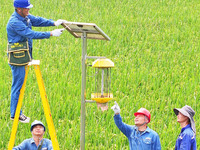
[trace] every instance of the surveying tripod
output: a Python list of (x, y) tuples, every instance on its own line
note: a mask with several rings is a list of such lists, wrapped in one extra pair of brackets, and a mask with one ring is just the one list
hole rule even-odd
[(25, 87), (28, 75), (29, 67), (33, 65), (34, 67), (39, 88), (42, 101), (45, 115), (48, 126), (49, 132), (50, 134), (53, 147), (55, 150), (59, 150), (59, 146), (56, 135), (55, 129), (52, 118), (50, 110), (50, 108), (45, 90), (45, 89), (41, 73), (39, 63), (40, 65), (40, 61), (38, 60), (33, 60), (26, 66), (25, 67), (25, 77), (24, 82), (20, 91), (20, 93), (18, 103), (16, 110), (13, 124), (12, 129), (11, 135), (8, 147), (8, 150), (12, 150), (13, 146), (14, 146), (17, 129), (20, 112), (22, 105), (22, 103), (24, 95)]

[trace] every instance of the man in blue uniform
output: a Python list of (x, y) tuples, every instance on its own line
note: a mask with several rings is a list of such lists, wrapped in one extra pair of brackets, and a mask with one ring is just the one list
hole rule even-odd
[(177, 140), (176, 141), (175, 150), (197, 150), (196, 142), (196, 138), (195, 133), (196, 135), (195, 123), (193, 117), (195, 114), (195, 112), (190, 106), (186, 105), (184, 107), (180, 108), (174, 108), (174, 112), (177, 116), (177, 122), (179, 122), (182, 129), (181, 128), (181, 133), (179, 135)]
[(122, 122), (122, 119), (120, 115), (120, 108), (116, 102), (115, 101), (115, 105), (110, 109), (113, 109), (114, 113), (115, 113), (114, 118), (115, 123), (117, 126), (121, 131), (128, 139), (129, 140), (129, 144), (130, 150), (161, 150), (161, 146), (158, 134), (147, 126), (148, 123), (150, 122), (151, 118), (150, 112), (146, 109), (144, 108), (140, 108), (135, 114), (134, 112), (135, 120), (135, 124), (134, 126), (125, 124), (126, 123)]
[(49, 139), (47, 139), (43, 138), (43, 136), (45, 132), (45, 127), (43, 123), (40, 121), (36, 120), (31, 124), (31, 128), (32, 138), (24, 140), (21, 144), (13, 148), (12, 150), (40, 150), (38, 149), (43, 150), (43, 149), (46, 150), (53, 150), (52, 143)]
[[(42, 32), (34, 31), (32, 30), (32, 26), (38, 27), (51, 26), (58, 26), (63, 23), (67, 21), (63, 20), (59, 20), (54, 22), (53, 20), (48, 20), (44, 18), (40, 17), (36, 17), (30, 14), (29, 13), (30, 8), (34, 7), (32, 6), (34, 5), (30, 4), (29, 0), (14, 0), (14, 3), (15, 11), (10, 18), (7, 25), (7, 31), (8, 43), (16, 43), (28, 41), (29, 48), (29, 52), (32, 59), (32, 39), (41, 39), (48, 38), (51, 36), (60, 36), (62, 33), (63, 29), (56, 29), (50, 32)], [(24, 81), (25, 73), (25, 66), (19, 66), (9, 65), (11, 68), (12, 74), (13, 80), (12, 78), (11, 96), (10, 111), (12, 121), (14, 118), (16, 109), (18, 102), (20, 91), (21, 88)], [(24, 123), (28, 123), (30, 119), (30, 118), (25, 116), (21, 110), (19, 120), (20, 121)]]

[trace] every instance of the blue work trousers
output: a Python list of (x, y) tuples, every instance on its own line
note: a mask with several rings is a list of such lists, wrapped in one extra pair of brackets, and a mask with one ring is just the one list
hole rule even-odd
[[(15, 115), (15, 113), (17, 106), (20, 93), (20, 91), (22, 87), (24, 81), (25, 75), (25, 66), (20, 66), (8, 65), (11, 67), (12, 75), (12, 81), (11, 94), (11, 98), (10, 109), (11, 117), (14, 117)], [(22, 114), (22, 110), (20, 110), (20, 115)]]

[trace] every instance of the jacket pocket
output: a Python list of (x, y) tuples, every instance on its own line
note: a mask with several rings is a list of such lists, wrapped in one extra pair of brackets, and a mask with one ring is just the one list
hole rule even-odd
[(147, 138), (143, 139), (143, 142), (146, 144), (152, 144), (152, 141), (150, 137), (145, 137)]

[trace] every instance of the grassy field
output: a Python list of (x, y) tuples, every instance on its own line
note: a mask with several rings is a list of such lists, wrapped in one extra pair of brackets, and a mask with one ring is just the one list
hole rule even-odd
[[(138, 0), (112, 0), (108, 1), (96, 0), (88, 0), (84, 1), (72, 0), (65, 1), (57, 0), (49, 0), (47, 1), (35, 0), (30, 1), (34, 6), (29, 12), (34, 15), (56, 20), (63, 19), (70, 21), (79, 22), (96, 23), (111, 39), (111, 41), (88, 40), (87, 49), (88, 56), (105, 56), (111, 59), (115, 64), (115, 68), (112, 69), (112, 89), (115, 99), (118, 103), (121, 109), (121, 115), (127, 124), (134, 124), (134, 114), (140, 107), (144, 107), (151, 111), (152, 119), (149, 126), (159, 134), (163, 150), (169, 150), (174, 149), (176, 139), (181, 129), (173, 112), (173, 108), (180, 108), (187, 104), (191, 106), (196, 112), (195, 118), (197, 134), (197, 146), (200, 147), (200, 118), (199, 120), (200, 108), (199, 97), (200, 85), (199, 77), (200, 71), (200, 36), (199, 32), (200, 26), (200, 5), (199, 0), (146, 0), (142, 1)], [(50, 39), (38, 40), (34, 40), (33, 58), (42, 61), (40, 66), (58, 138), (60, 149), (64, 150), (79, 149), (80, 145), (80, 122), (81, 100), (81, 39), (76, 39), (66, 31), (59, 37), (51, 37)], [(86, 104), (86, 141), (85, 146), (87, 150), (96, 149), (104, 150), (113, 149), (129, 149), (128, 139), (118, 130), (113, 119), (113, 111), (109, 108), (114, 104), (114, 100), (109, 102), (109, 107), (108, 111), (102, 112), (96, 108), (96, 104)], [(12, 0), (7, 1), (0, 0), (0, 19), (1, 23), (0, 30), (0, 106), (0, 150), (4, 150), (7, 148), (13, 123), (10, 119), (10, 96), (12, 77), (10, 68), (7, 62), (6, 47), (7, 43), (6, 24), (14, 10)], [(38, 120), (42, 120), (46, 126), (46, 122), (36, 79), (33, 68), (30, 68), (23, 104), (23, 113), (31, 117), (31, 121)], [(27, 138), (31, 138), (30, 128), (30, 124), (23, 124), (19, 123), (16, 138), (15, 145), (17, 145)], [(94, 83), (94, 70), (88, 66), (87, 85), (87, 99), (90, 99), (90, 95), (93, 91)], [(49, 27), (45, 28), (33, 28), (33, 30), (40, 31), (50, 31), (58, 27)], [(50, 138), (48, 129), (44, 138)], [(93, 60), (88, 60), (89, 66)]]

